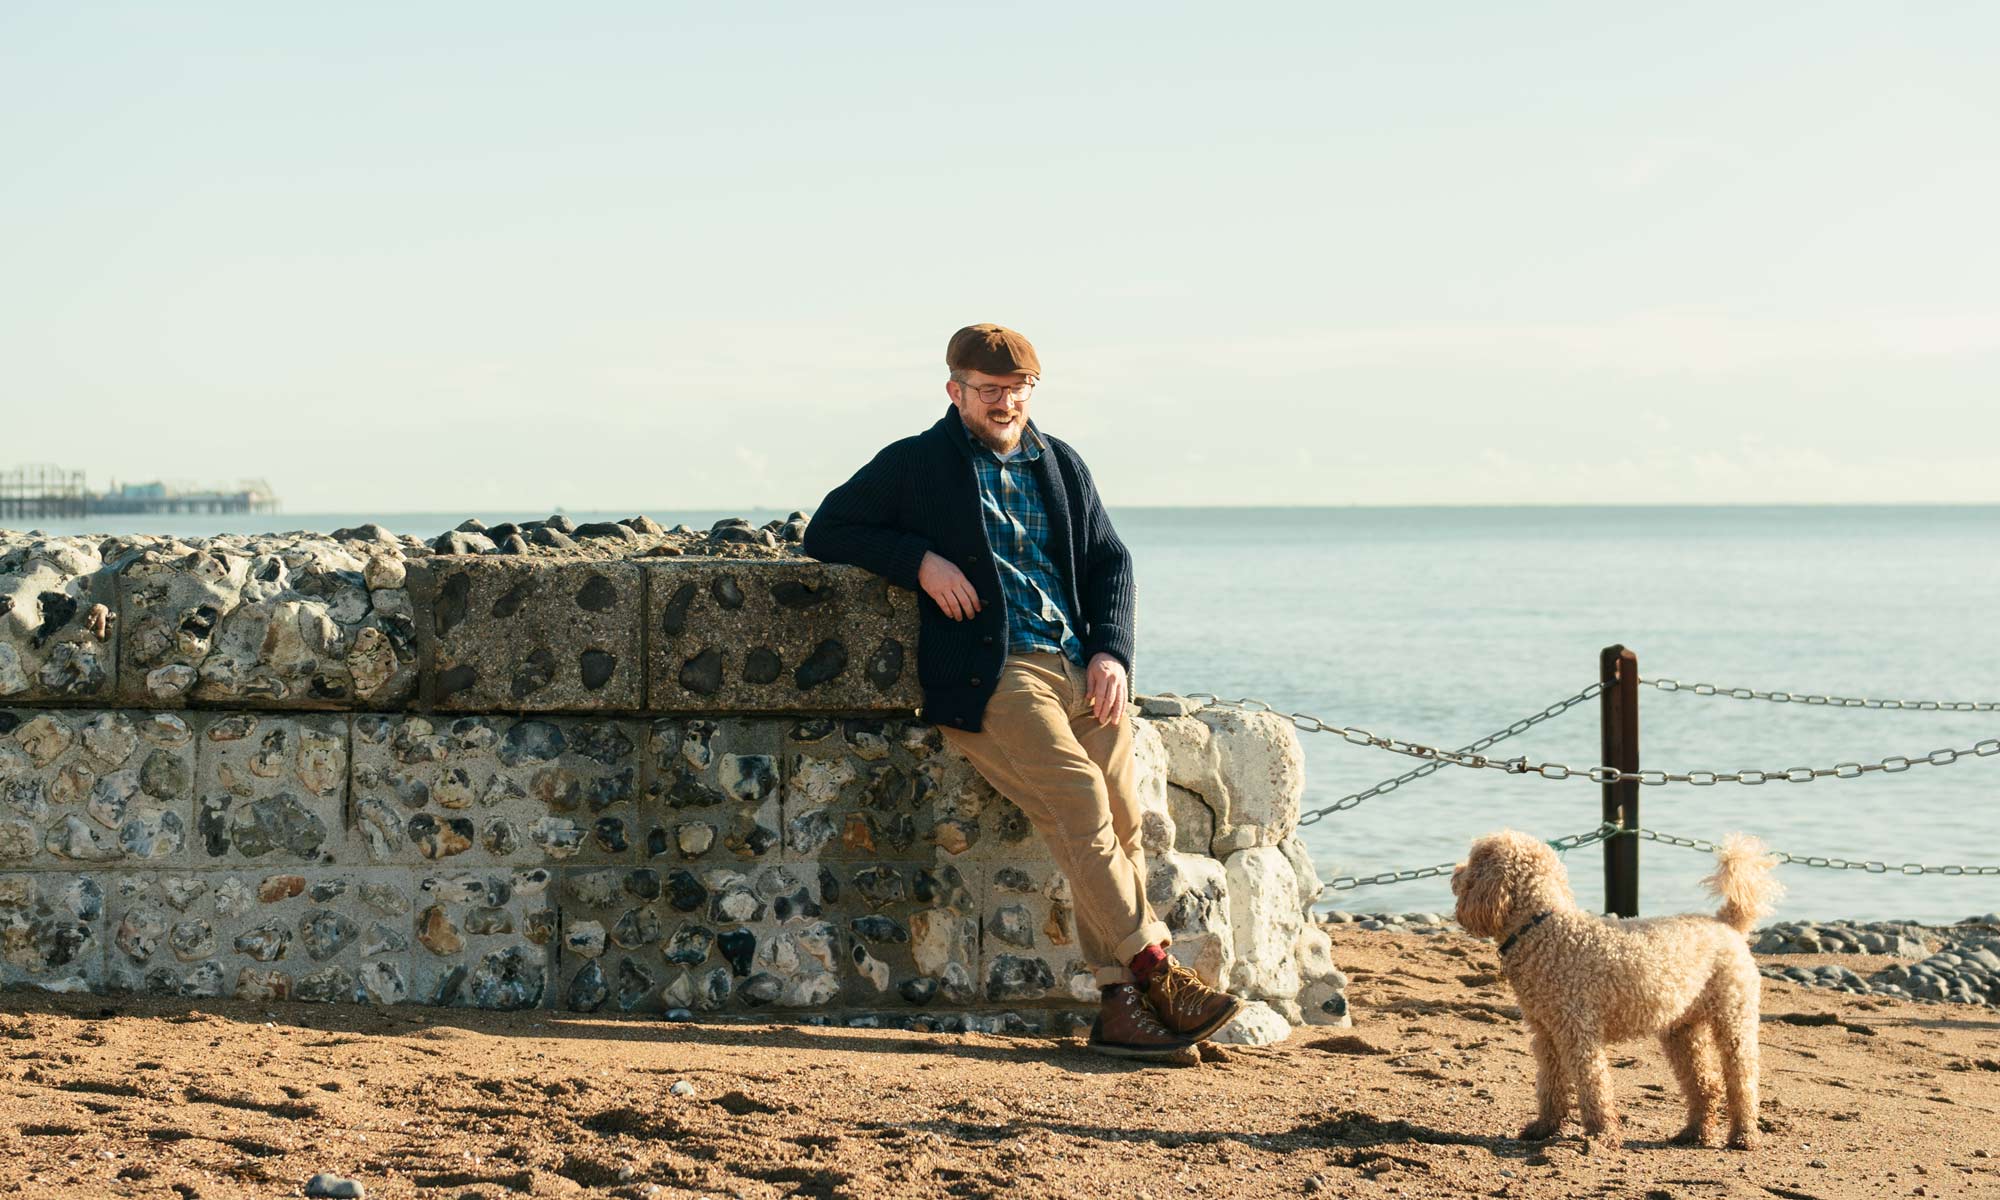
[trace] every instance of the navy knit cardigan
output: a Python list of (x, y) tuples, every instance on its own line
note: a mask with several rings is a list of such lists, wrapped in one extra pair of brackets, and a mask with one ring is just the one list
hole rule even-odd
[[(803, 549), (815, 559), (859, 565), (919, 594), (920, 628), (917, 658), (925, 721), (977, 732), (1006, 655), (1007, 621), (999, 577), (982, 519), (971, 439), (955, 409), (923, 433), (894, 442), (824, 499), (807, 526)], [(1112, 527), (1082, 458), (1066, 442), (1043, 434), (1048, 450), (1034, 464), (1051, 525), (1049, 556), (1060, 577), (1085, 657), (1107, 652), (1132, 671), (1134, 639), (1134, 588), (1130, 555)], [(963, 570), (982, 602), (981, 612), (964, 622), (951, 619), (919, 587), (918, 570), (926, 551), (937, 553)]]

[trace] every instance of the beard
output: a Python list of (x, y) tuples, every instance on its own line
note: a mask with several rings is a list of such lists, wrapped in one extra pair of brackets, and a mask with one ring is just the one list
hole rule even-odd
[(1020, 444), (1027, 426), (1027, 414), (1025, 408), (1016, 411), (1012, 420), (1003, 426), (995, 425), (987, 415), (983, 413), (973, 420), (963, 421), (969, 433), (980, 443), (996, 454), (1005, 455), (1016, 449)]

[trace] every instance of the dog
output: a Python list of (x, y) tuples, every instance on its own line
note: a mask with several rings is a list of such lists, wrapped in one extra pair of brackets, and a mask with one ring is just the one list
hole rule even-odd
[(1477, 839), (1451, 877), (1458, 921), (1470, 934), (1498, 940), (1502, 974), (1514, 991), (1529, 1029), (1537, 1070), (1537, 1116), (1518, 1136), (1543, 1141), (1559, 1132), (1574, 1100), (1586, 1134), (1616, 1147), (1622, 1141), (1605, 1048), (1649, 1033), (1659, 1037), (1687, 1101), (1687, 1125), (1672, 1139), (1679, 1145), (1716, 1145), (1720, 1112), (1726, 1108), (1729, 1149), (1752, 1150), (1758, 1145), (1758, 1034), (1760, 977), (1745, 936), (1783, 890), (1768, 874), (1775, 862), (1755, 838), (1731, 836), (1718, 852), (1718, 869), (1702, 883), (1723, 902), (1715, 916), (1680, 915), (1629, 921), (1587, 913), (1576, 906), (1562, 863), (1548, 844), (1526, 834), (1506, 830)]

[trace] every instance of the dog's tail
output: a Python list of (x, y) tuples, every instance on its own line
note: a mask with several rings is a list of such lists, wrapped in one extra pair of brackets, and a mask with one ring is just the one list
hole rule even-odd
[(1716, 918), (1738, 932), (1747, 934), (1756, 921), (1770, 913), (1784, 889), (1770, 874), (1777, 861), (1757, 838), (1741, 834), (1727, 836), (1717, 853), (1718, 865), (1716, 872), (1702, 881), (1705, 888), (1723, 900)]

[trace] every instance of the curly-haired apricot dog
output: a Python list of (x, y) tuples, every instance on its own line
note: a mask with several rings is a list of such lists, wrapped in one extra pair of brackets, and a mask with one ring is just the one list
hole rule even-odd
[(1451, 878), (1458, 922), (1471, 934), (1498, 939), (1502, 973), (1514, 990), (1528, 1026), (1537, 1066), (1538, 1116), (1519, 1135), (1535, 1141), (1555, 1136), (1575, 1099), (1587, 1133), (1617, 1144), (1620, 1136), (1605, 1048), (1614, 1043), (1649, 1034), (1659, 1036), (1688, 1102), (1688, 1121), (1674, 1140), (1683, 1144), (1711, 1144), (1725, 1096), (1731, 1149), (1753, 1149), (1757, 1143), (1759, 974), (1744, 936), (1780, 892), (1761, 842), (1732, 836), (1718, 853), (1718, 870), (1703, 883), (1723, 900), (1717, 916), (1681, 915), (1635, 920), (1593, 915), (1576, 907), (1561, 861), (1547, 843), (1523, 833), (1505, 831), (1478, 838)]

